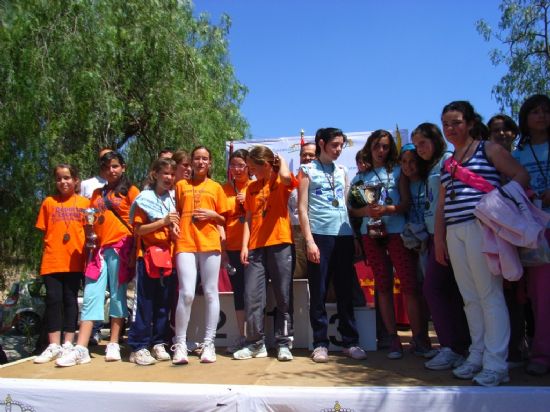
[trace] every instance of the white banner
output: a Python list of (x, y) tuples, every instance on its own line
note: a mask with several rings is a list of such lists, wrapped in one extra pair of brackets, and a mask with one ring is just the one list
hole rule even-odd
[[(233, 141), (233, 151), (240, 149), (249, 149), (256, 145), (263, 145), (269, 147), (272, 151), (280, 154), (287, 161), (292, 172), (297, 173), (299, 165), (300, 137), (284, 137), (262, 140), (258, 139)], [(347, 144), (336, 163), (346, 166), (349, 171), (349, 176), (354, 177), (357, 171), (355, 160), (356, 153), (363, 148), (368, 138), (372, 133), (372, 131), (367, 131), (363, 132), (357, 132), (347, 133)], [(409, 142), (409, 135), (407, 129), (399, 129), (403, 145)], [(314, 136), (304, 136), (304, 142), (314, 142)], [(228, 155), (231, 142), (226, 142), (226, 155)], [(395, 139), (396, 137), (396, 130), (391, 131)]]
[(392, 412), (396, 411), (421, 412), (431, 411), (446, 412), (480, 411), (495, 412), (514, 412), (518, 411), (539, 412), (547, 411), (550, 400), (550, 389), (546, 387), (519, 387), (505, 386), (493, 388), (467, 387), (394, 386), (390, 387), (333, 387), (259, 386), (186, 384), (153, 382), (89, 381), (49, 379), (0, 379), (0, 411), (23, 412), (55, 412), (74, 411), (83, 412), (116, 411), (149, 412), (216, 411), (220, 412), (241, 411), (368, 412)]

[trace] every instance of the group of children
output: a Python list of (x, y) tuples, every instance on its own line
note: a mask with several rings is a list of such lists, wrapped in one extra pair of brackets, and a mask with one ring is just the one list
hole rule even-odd
[[(380, 129), (371, 134), (357, 157), (359, 171), (353, 179), (337, 161), (348, 139), (340, 129), (320, 128), (315, 135), (315, 158), (303, 162), (295, 176), (283, 158), (262, 145), (230, 153), (228, 180), (223, 186), (210, 178), (212, 155), (205, 146), (196, 147), (189, 156), (177, 151), (172, 158), (161, 157), (153, 163), (144, 190), (140, 192), (126, 177), (123, 156), (111, 151), (100, 157), (106, 185), (95, 190), (89, 200), (77, 194), (79, 181), (74, 167), (62, 163), (54, 168), (57, 194), (44, 200), (36, 226), (45, 232), (41, 273), (46, 280), (49, 346), (34, 362), (42, 363), (54, 360), (59, 367), (91, 362), (87, 346), (94, 320), (102, 320), (106, 285), (110, 292), (111, 341), (107, 344), (105, 361), (121, 360), (118, 337), (126, 315), (126, 285), (135, 275), (136, 301), (135, 318), (128, 335), (131, 361), (143, 366), (170, 359), (175, 364), (188, 364), (187, 331), (199, 273), (205, 300), (205, 331), (200, 353), (201, 363), (216, 362), (214, 341), (219, 313), (218, 280), (221, 265), (229, 269), (233, 291), (239, 338), (228, 350), (238, 360), (267, 356), (263, 326), (267, 283), (270, 279), (276, 302), (275, 337), (278, 361), (293, 360), (292, 283), (296, 255), (306, 255), (310, 298), (310, 322), (313, 332), (313, 362), (328, 362), (328, 322), (325, 304), (330, 279), (334, 287), (344, 355), (359, 360), (367, 358), (360, 344), (353, 308), (354, 256), (363, 253), (374, 271), (378, 310), (389, 339), (388, 359), (400, 359), (404, 351), (397, 331), (393, 300), (393, 277), (399, 277), (413, 336), (411, 346), (414, 353), (426, 359), (425, 367), (434, 370), (452, 369), (453, 376), (490, 387), (508, 381), (508, 367), (525, 337), (525, 318), (516, 314), (524, 309), (506, 289), (519, 290), (526, 285), (534, 320), (527, 372), (540, 376), (550, 371), (550, 336), (543, 322), (550, 317), (548, 262), (527, 268), (519, 286), (492, 274), (482, 251), (482, 228), (474, 212), (486, 192), (514, 181), (529, 192), (535, 206), (550, 213), (550, 98), (538, 94), (526, 100), (519, 113), (519, 129), (508, 115), (495, 115), (486, 126), (468, 101), (454, 101), (443, 108), (441, 118), (443, 134), (436, 124), (422, 123), (411, 134), (412, 143), (398, 148), (391, 133)], [(97, 248), (86, 250), (81, 210), (94, 208)], [(290, 198), (297, 193), (297, 210), (304, 249), (295, 250), (288, 208)], [(357, 207), (348, 198), (350, 188), (376, 188), (380, 198)], [(76, 298), (83, 271), (85, 280), (84, 299), (77, 342), (73, 345), (78, 313)], [(433, 350), (428, 334), (428, 322), (431, 317), (441, 348)], [(448, 153), (445, 138), (455, 149)]]

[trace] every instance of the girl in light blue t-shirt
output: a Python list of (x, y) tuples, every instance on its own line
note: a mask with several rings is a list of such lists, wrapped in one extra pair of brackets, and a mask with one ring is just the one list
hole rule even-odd
[(315, 139), (317, 159), (300, 167), (298, 193), (298, 205), (300, 224), (306, 244), (308, 264), (307, 270), (310, 295), (310, 321), (313, 332), (313, 342), (314, 350), (311, 356), (314, 362), (322, 363), (328, 361), (328, 322), (325, 303), (329, 279), (332, 278), (337, 300), (337, 311), (339, 318), (339, 331), (342, 336), (343, 353), (350, 358), (359, 360), (367, 358), (364, 350), (359, 347), (359, 336), (356, 328), (352, 298), (354, 268), (353, 270), (354, 240), (345, 199), (349, 185), (346, 168), (335, 163), (342, 151), (347, 140), (346, 136), (341, 130), (334, 128), (322, 128), (317, 131)]

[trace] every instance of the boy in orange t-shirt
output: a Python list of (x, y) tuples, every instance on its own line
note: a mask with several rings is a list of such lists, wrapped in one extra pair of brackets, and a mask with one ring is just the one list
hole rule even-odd
[(264, 316), (267, 272), (271, 279), (277, 306), (277, 312), (275, 328), (275, 337), (278, 348), (278, 361), (289, 361), (293, 359), (290, 349), (293, 333), (290, 313), (292, 278), (292, 236), (287, 204), (292, 190), (297, 187), (297, 181), (290, 171), (284, 159), (276, 155), (266, 146), (255, 146), (250, 150), (247, 162), (250, 173), (255, 175), (257, 180), (248, 185), (244, 206), (247, 213), (244, 228), (241, 256), (241, 260), (245, 267), (245, 303), (247, 334), (247, 346), (233, 354), (235, 359), (247, 359), (267, 356), (264, 332)]

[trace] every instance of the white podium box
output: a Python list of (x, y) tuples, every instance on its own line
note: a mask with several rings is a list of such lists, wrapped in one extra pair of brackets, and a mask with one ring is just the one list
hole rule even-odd
[[(293, 298), (294, 308), (293, 323), (294, 335), (293, 348), (308, 348), (312, 339), (312, 333), (309, 320), (309, 292), (307, 279), (294, 279), (293, 284)], [(264, 329), (266, 337), (266, 347), (275, 347), (274, 328), (274, 317), (276, 304), (274, 294), (269, 283), (268, 289), (266, 309), (266, 316), (264, 325)]]
[[(359, 334), (359, 346), (367, 351), (376, 351), (377, 347), (376, 342), (376, 317), (374, 308), (364, 307), (356, 307), (354, 313), (355, 311), (356, 326)], [(329, 320), (328, 335), (330, 342), (329, 351), (342, 351), (341, 341), (341, 337), (337, 330), (338, 324), (338, 316), (336, 310), (336, 303), (327, 303), (326, 305), (327, 315)], [(308, 347), (312, 350), (313, 348), (312, 341), (310, 341)]]
[[(293, 283), (294, 293), (294, 337), (293, 348), (307, 348), (312, 349), (312, 332), (309, 321), (309, 294), (308, 283), (306, 279), (295, 279)], [(220, 297), (220, 316), (216, 336), (216, 346), (224, 347), (232, 344), (238, 336), (238, 332), (233, 302), (233, 292), (221, 292)], [(367, 351), (376, 351), (376, 323), (375, 310), (367, 307), (355, 308), (356, 322), (360, 338), (359, 345)], [(204, 296), (197, 295), (194, 301), (187, 336), (188, 342), (202, 342), (204, 338), (205, 311)], [(264, 327), (267, 347), (273, 347), (275, 343), (274, 336), (274, 315), (275, 301), (271, 287), (268, 286), (267, 294), (266, 313)], [(326, 307), (329, 321), (328, 335), (331, 342), (329, 351), (339, 351), (343, 348), (337, 344), (342, 340), (337, 330), (338, 322), (335, 303), (328, 303)]]
[[(222, 292), (219, 294), (220, 302), (220, 316), (216, 333), (215, 346), (224, 347), (233, 344), (238, 336), (238, 331), (233, 301), (233, 292)], [(187, 342), (203, 342), (205, 331), (205, 304), (203, 295), (196, 295), (193, 303), (191, 316), (187, 332)]]

